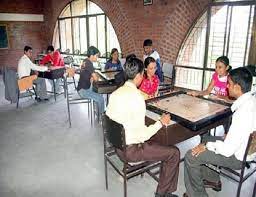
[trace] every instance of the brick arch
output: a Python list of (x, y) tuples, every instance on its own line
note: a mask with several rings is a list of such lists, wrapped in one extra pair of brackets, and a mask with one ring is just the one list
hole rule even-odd
[[(95, 3), (96, 4), (102, 9), (109, 19), (116, 33), (122, 52), (126, 54), (134, 52), (135, 48), (135, 40), (132, 33), (130, 33), (131, 28), (129, 24), (127, 15), (125, 10), (118, 0), (113, 0), (106, 2), (106, 0), (90, 0), (90, 1)], [(52, 41), (55, 24), (59, 15), (63, 9), (67, 6), (67, 4), (71, 2), (70, 0), (63, 0), (61, 1), (48, 1), (50, 2), (53, 9), (53, 12), (49, 12), (49, 10), (47, 10), (46, 17), (46, 27), (48, 27), (48, 35), (47, 39), (48, 41)]]
[(159, 42), (161, 47), (159, 51), (160, 51), (162, 59), (162, 61), (167, 61), (171, 63), (175, 64), (180, 48), (187, 34), (192, 26), (199, 16), (201, 16), (202, 12), (206, 10), (207, 7), (211, 1), (209, 0), (193, 0), (195, 1), (187, 0), (180, 0), (176, 5), (176, 7), (173, 12), (168, 15), (165, 21), (166, 25), (160, 40)]

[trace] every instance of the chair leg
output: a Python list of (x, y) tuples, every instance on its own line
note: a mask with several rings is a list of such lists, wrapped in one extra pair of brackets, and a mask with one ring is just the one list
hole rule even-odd
[(20, 93), (18, 91), (18, 96), (16, 108), (20, 107), (19, 106), (19, 99)]
[(66, 95), (67, 102), (68, 114), (69, 126), (71, 129), (71, 122), (70, 109), (69, 96), (67, 83), (65, 83), (65, 78), (64, 81), (64, 89), (66, 89), (64, 94)]
[(243, 183), (241, 179), (240, 180), (238, 186), (237, 193), (236, 197), (240, 197), (241, 190), (242, 184)]
[(55, 80), (53, 78), (53, 84), (54, 94), (54, 98), (56, 102), (56, 93)]
[(108, 177), (107, 164), (107, 160), (104, 154), (104, 158), (105, 172), (105, 180), (106, 190), (108, 190)]
[(124, 164), (124, 175), (123, 180), (124, 178), (124, 184), (123, 182), (124, 186), (124, 197), (127, 197), (127, 180), (126, 167), (127, 169), (126, 164)]
[(32, 87), (35, 95), (35, 98), (37, 98), (37, 94), (34, 86)]
[(91, 126), (93, 123), (93, 100), (92, 99), (90, 103), (90, 107), (91, 113), (90, 111), (91, 121)]
[(73, 79), (75, 90), (76, 88), (75, 78), (73, 76)]

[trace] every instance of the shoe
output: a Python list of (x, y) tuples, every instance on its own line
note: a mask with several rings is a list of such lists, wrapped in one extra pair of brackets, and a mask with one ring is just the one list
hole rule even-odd
[(212, 188), (213, 190), (218, 192), (221, 191), (222, 187), (222, 185), (221, 181), (219, 181), (216, 183), (217, 182), (212, 182), (204, 179), (203, 181), (205, 188)]
[(37, 97), (36, 100), (37, 102), (41, 102), (42, 101), (41, 98)]
[(189, 197), (187, 193), (185, 193), (184, 192), (183, 197)]
[(42, 100), (46, 101), (50, 101), (49, 100), (48, 98), (46, 98)]

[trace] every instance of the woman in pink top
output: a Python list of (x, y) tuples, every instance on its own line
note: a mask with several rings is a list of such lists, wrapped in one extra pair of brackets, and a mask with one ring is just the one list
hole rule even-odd
[(142, 92), (142, 93), (146, 95), (146, 98), (151, 98), (156, 96), (158, 88), (159, 83), (159, 79), (157, 75), (155, 74), (156, 68), (156, 63), (155, 59), (151, 57), (147, 57), (144, 62), (146, 73), (145, 71), (145, 75), (139, 88)]
[(231, 67), (229, 65), (229, 60), (226, 56), (222, 56), (218, 58), (217, 57), (216, 64), (215, 72), (212, 76), (211, 82), (206, 90), (199, 92), (194, 91), (190, 92), (188, 92), (189, 95), (196, 96), (202, 96), (212, 94), (216, 95), (219, 98), (227, 99), (228, 97), (227, 79), (228, 75), (228, 71), (229, 71)]

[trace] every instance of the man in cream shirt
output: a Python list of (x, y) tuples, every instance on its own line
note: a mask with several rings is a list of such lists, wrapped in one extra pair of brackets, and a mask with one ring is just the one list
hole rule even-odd
[[(24, 54), (20, 59), (18, 63), (18, 75), (20, 79), (27, 76), (30, 76), (31, 70), (44, 72), (48, 70), (48, 67), (44, 66), (38, 66), (31, 61), (32, 55), (32, 48), (29, 46), (25, 46), (24, 49)], [(48, 100), (47, 96), (45, 79), (41, 78), (37, 78), (34, 82), (35, 85), (36, 83), (36, 90), (37, 96), (40, 98), (37, 98), (38, 100), (39, 101), (43, 99), (44, 100)]]
[[(184, 161), (184, 178), (186, 189), (186, 193), (182, 196), (187, 197), (208, 197), (205, 188), (211, 188), (217, 191), (221, 191), (221, 184), (219, 174), (201, 165), (204, 164), (210, 164), (222, 166), (237, 170), (241, 168), (243, 158), (249, 137), (252, 132), (256, 130), (256, 97), (250, 92), (252, 83), (252, 74), (245, 68), (241, 67), (230, 71), (228, 82), (229, 95), (237, 99), (231, 107), (233, 113), (231, 126), (224, 141), (216, 140), (216, 142), (209, 142), (205, 144), (201, 144), (186, 153)], [(246, 159), (251, 160), (256, 155), (249, 155)]]
[(146, 108), (144, 99), (140, 92), (137, 88), (140, 84), (143, 78), (144, 68), (143, 62), (136, 58), (129, 58), (124, 66), (128, 80), (124, 85), (111, 94), (106, 113), (108, 117), (124, 126), (125, 131), (127, 148), (126, 154), (128, 161), (132, 162), (145, 161), (162, 161), (160, 174), (160, 178), (155, 196), (158, 197), (178, 197), (174, 194), (172, 194), (177, 188), (180, 155), (179, 150), (175, 147), (167, 147), (158, 145), (148, 141), (162, 126), (167, 125), (170, 121), (170, 116), (166, 114), (162, 115), (161, 119), (154, 124), (147, 127), (145, 124), (145, 120)]

